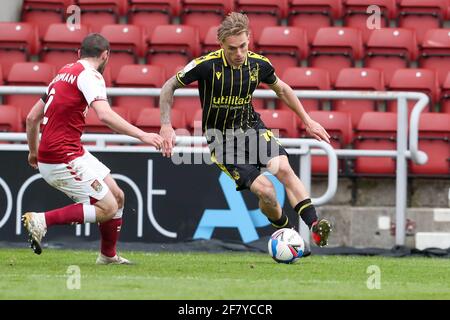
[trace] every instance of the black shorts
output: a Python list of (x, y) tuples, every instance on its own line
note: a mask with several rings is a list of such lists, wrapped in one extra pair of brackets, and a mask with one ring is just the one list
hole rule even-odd
[(210, 144), (211, 156), (212, 161), (223, 171), (235, 181), (237, 191), (249, 189), (254, 180), (261, 174), (261, 169), (267, 166), (267, 163), (273, 158), (284, 155), (288, 156), (287, 152), (270, 130), (266, 128), (262, 122), (259, 122), (257, 126), (244, 132), (237, 132), (231, 137), (223, 137), (223, 139)]

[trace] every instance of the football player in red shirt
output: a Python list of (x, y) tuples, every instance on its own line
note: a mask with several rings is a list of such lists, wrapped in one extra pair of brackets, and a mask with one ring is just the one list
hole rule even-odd
[[(30, 237), (31, 247), (37, 255), (42, 252), (41, 241), (48, 228), (54, 225), (81, 223), (98, 223), (101, 235), (101, 251), (97, 259), (96, 264), (130, 264), (128, 260), (116, 254), (116, 245), (122, 222), (122, 216), (124, 205), (124, 194), (110, 174), (110, 170), (82, 146), (81, 137), (85, 122), (85, 117), (90, 107), (95, 111), (99, 119), (116, 132), (137, 138), (145, 143), (160, 149), (163, 139), (157, 134), (145, 132), (129, 123), (112, 110), (107, 100), (105, 82), (102, 75), (110, 54), (109, 42), (99, 34), (90, 34), (82, 41), (78, 61), (64, 66), (49, 85), (46, 93), (34, 106), (27, 117), (26, 127), (29, 150), (28, 163), (34, 168), (39, 170), (45, 181), (71, 198), (76, 203), (65, 207), (45, 212), (29, 212), (24, 214), (22, 219)], [(43, 125), (41, 139), (39, 143), (39, 125)]]

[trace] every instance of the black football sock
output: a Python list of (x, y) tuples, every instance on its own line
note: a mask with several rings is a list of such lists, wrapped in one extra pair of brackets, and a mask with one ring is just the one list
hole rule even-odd
[(300, 202), (296, 205), (294, 209), (300, 216), (310, 229), (311, 229), (313, 223), (318, 220), (318, 216), (317, 216), (315, 208), (311, 201), (312, 200), (308, 198)]
[(271, 222), (271, 224), (277, 229), (288, 228), (292, 228), (292, 226), (290, 225), (288, 217), (283, 213), (280, 219), (276, 220), (267, 219)]

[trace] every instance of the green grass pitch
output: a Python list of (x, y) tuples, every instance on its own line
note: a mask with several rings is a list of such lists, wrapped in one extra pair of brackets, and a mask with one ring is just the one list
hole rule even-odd
[[(40, 256), (34, 255), (30, 250), (20, 249), (0, 249), (0, 299), (201, 299), (284, 299), (301, 300), (308, 299), (450, 299), (450, 259), (418, 258), (403, 258), (336, 256), (313, 256), (302, 259), (297, 263), (292, 265), (277, 264), (267, 254), (241, 253), (209, 254), (205, 253), (164, 253), (122, 252), (123, 256), (137, 263), (131, 266), (98, 266), (94, 264), (97, 253), (93, 251), (75, 251), (48, 249)], [(71, 268), (79, 268), (81, 276), (75, 279)], [(374, 275), (380, 282), (380, 289), (373, 288)], [(379, 268), (379, 275), (372, 273), (373, 268)], [(77, 284), (81, 285), (79, 289), (73, 289)]]

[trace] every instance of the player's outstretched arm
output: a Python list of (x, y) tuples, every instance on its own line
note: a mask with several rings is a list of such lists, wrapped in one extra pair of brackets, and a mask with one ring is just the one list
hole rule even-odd
[(91, 106), (95, 111), (100, 121), (101, 121), (107, 125), (113, 130), (118, 133), (123, 134), (134, 137), (138, 139), (147, 144), (151, 145), (155, 147), (159, 150), (161, 149), (163, 140), (160, 135), (153, 133), (148, 133), (131, 124), (121, 117), (121, 116), (111, 109), (108, 102), (103, 100), (92, 101)]
[(307, 133), (314, 138), (320, 141), (324, 140), (329, 143), (330, 136), (326, 130), (317, 122), (312, 119), (304, 109), (300, 101), (295, 94), (291, 87), (278, 78), (276, 82), (272, 85), (270, 87), (284, 103), (298, 115), (304, 123)]
[(173, 77), (166, 81), (162, 88), (160, 96), (160, 111), (161, 127), (160, 134), (164, 140), (163, 143), (162, 152), (163, 156), (167, 157), (171, 157), (176, 136), (172, 126), (170, 117), (171, 109), (173, 102), (174, 93), (176, 89), (182, 87), (174, 75)]
[(39, 99), (35, 104), (27, 116), (26, 121), (26, 125), (27, 141), (29, 149), (28, 161), (29, 165), (35, 169), (39, 168), (38, 167), (37, 162), (37, 157), (39, 142), (39, 127), (42, 120), (44, 116), (44, 110), (45, 104), (43, 100)]

